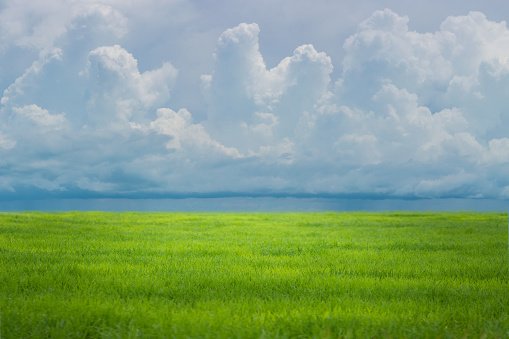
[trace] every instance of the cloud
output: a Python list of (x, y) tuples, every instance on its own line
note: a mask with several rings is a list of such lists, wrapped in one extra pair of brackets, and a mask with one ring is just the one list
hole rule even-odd
[(193, 124), (191, 115), (187, 110), (182, 109), (177, 112), (167, 108), (162, 108), (157, 110), (158, 119), (150, 123), (150, 128), (160, 134), (172, 137), (166, 144), (167, 149), (173, 150), (191, 152), (189, 151), (199, 152), (200, 157), (207, 157), (222, 154), (230, 157), (237, 158), (242, 157), (237, 149), (224, 146), (218, 142), (212, 139), (201, 124)]
[[(347, 53), (343, 62), (343, 78), (337, 89), (342, 96), (342, 101), (366, 109), (376, 109), (369, 98), (378, 90), (381, 83), (388, 80), (397, 87), (418, 94), (419, 104), (429, 108), (433, 112), (456, 107), (463, 107), (469, 119), (477, 122), (469, 127), (478, 135), (483, 136), (492, 132), (506, 117), (500, 104), (506, 104), (507, 100), (497, 88), (507, 89), (507, 80), (509, 44), (509, 32), (505, 22), (497, 23), (488, 20), (481, 12), (471, 12), (465, 16), (447, 18), (442, 24), (438, 32), (423, 34), (408, 30), (408, 17), (401, 17), (388, 9), (373, 13), (372, 17), (360, 24), (359, 31), (344, 42), (344, 47)], [(364, 85), (363, 91), (358, 90)]]
[(6, 49), (10, 44), (25, 48), (33, 48), (37, 50), (46, 50), (55, 47), (56, 41), (71, 30), (87, 28), (89, 32), (94, 31), (108, 34), (112, 33), (117, 37), (123, 36), (127, 31), (127, 19), (119, 11), (108, 5), (86, 1), (69, 1), (63, 0), (35, 1), (22, 0), (20, 1), (9, 1), (0, 13), (0, 49)]
[[(187, 107), (174, 107), (181, 88), (181, 73), (168, 59), (151, 68), (129, 48), (130, 7), (119, 3), (62, 3), (55, 1), (37, 23), (29, 22), (29, 15), (11, 3), (2, 13), (10, 19), (3, 24), (9, 31), (1, 36), (5, 48), (12, 44), (37, 51), (35, 59), (5, 87), (0, 105), (0, 196), (27, 196), (35, 191), (64, 196), (148, 196), (152, 195), (227, 192), (247, 194), (320, 194), (395, 197), (475, 197), (507, 198), (509, 159), (509, 113), (509, 31), (504, 23), (491, 22), (480, 12), (446, 18), (437, 32), (419, 33), (409, 29), (410, 19), (389, 10), (377, 11), (359, 25), (357, 31), (344, 42), (344, 58), (334, 66), (330, 57), (310, 44), (299, 45), (272, 68), (268, 68), (260, 50), (260, 26), (244, 23), (224, 31), (217, 40), (211, 71), (199, 78), (205, 103), (204, 112), (193, 112)], [(72, 8), (71, 12), (50, 25), (48, 21), (64, 8)], [(42, 31), (48, 34), (47, 39), (37, 40)], [(23, 18), (17, 28), (14, 18)]]
[(28, 121), (34, 124), (37, 129), (42, 130), (59, 130), (63, 128), (66, 123), (65, 113), (57, 114), (55, 115), (49, 114), (48, 110), (42, 109), (36, 105), (31, 105), (18, 108), (20, 107), (13, 107), (13, 113), (18, 116), (18, 119), (22, 121), (18, 122), (24, 126), (28, 125)]
[(313, 109), (316, 102), (325, 92), (330, 81), (329, 75), (332, 71), (331, 59), (324, 53), (318, 53), (312, 45), (304, 45), (295, 49), (293, 56), (285, 58), (275, 67), (269, 70), (266, 67), (260, 52), (258, 41), (259, 27), (255, 24), (242, 24), (234, 28), (226, 30), (218, 39), (215, 57), (214, 74), (202, 76), (202, 87), (209, 106), (207, 126), (211, 129), (212, 135), (229, 145), (233, 145), (246, 152), (255, 152), (271, 143), (280, 141), (287, 137), (293, 137), (293, 132), (302, 113)]
[[(437, 32), (422, 34), (408, 30), (408, 19), (387, 10), (376, 12), (368, 19), (359, 25), (359, 30), (345, 42), (344, 47), (347, 53), (343, 61), (343, 75), (337, 82), (334, 93), (321, 109), (322, 114), (315, 114), (315, 124), (320, 124), (319, 120), (335, 114), (348, 131), (342, 132), (352, 136), (371, 135), (378, 141), (364, 150), (357, 150), (357, 154), (367, 154), (368, 149), (374, 150), (381, 155), (379, 166), (398, 164), (408, 168), (405, 176), (414, 182), (409, 192), (418, 196), (443, 196), (449, 194), (461, 195), (470, 190), (473, 196), (477, 190), (484, 191), (484, 196), (496, 196), (501, 189), (496, 183), (501, 177), (486, 178), (495, 168), (486, 169), (486, 162), (504, 164), (506, 156), (499, 145), (505, 145), (506, 127), (508, 122), (506, 89), (507, 69), (508, 30), (505, 23), (490, 22), (482, 13), (472, 12), (465, 16), (447, 18)], [(421, 170), (412, 169), (413, 163), (423, 166)], [(435, 178), (425, 179), (432, 172)]]
[[(82, 11), (65, 26), (65, 33), (53, 41), (58, 47), (41, 51), (38, 58), (12, 83), (5, 89), (1, 102), (0, 147), (3, 156), (2, 169), (2, 189), (9, 194), (32, 194), (36, 191), (56, 192), (60, 194), (86, 194), (90, 192), (121, 195), (139, 192), (161, 192), (190, 189), (199, 191), (200, 186), (189, 185), (187, 175), (197, 174), (194, 163), (201, 167), (242, 156), (235, 148), (224, 146), (210, 137), (201, 124), (194, 124), (190, 114), (185, 108), (176, 112), (167, 108), (178, 77), (178, 70), (169, 62), (163, 62), (160, 67), (140, 72), (137, 59), (120, 45), (97, 46), (97, 35), (109, 33), (121, 34), (118, 27), (107, 22), (111, 15), (121, 21), (123, 17), (117, 17), (109, 8), (98, 6)], [(173, 180), (184, 177), (178, 186)]]
[(489, 150), (485, 156), (485, 161), (490, 164), (496, 164), (509, 163), (509, 138), (502, 138), (500, 139), (494, 139), (490, 140), (488, 146)]
[(25, 70), (24, 74), (17, 78), (8, 88), (4, 90), (3, 96), (0, 101), (0, 103), (4, 105), (8, 104), (12, 104), (12, 100), (16, 100), (16, 96), (26, 96), (28, 92), (37, 90), (38, 85), (37, 78), (43, 69), (45, 65), (55, 60), (61, 60), (61, 50), (57, 48), (48, 51), (42, 52), (38, 60), (35, 60), (30, 67)]
[(9, 140), (6, 136), (1, 133), (0, 134), (0, 148), (4, 149), (5, 150), (9, 150), (15, 147), (16, 146), (16, 142), (12, 140)]
[(420, 181), (415, 190), (416, 195), (420, 197), (438, 197), (442, 196), (453, 195), (455, 190), (465, 190), (469, 188), (467, 187), (475, 182), (475, 177), (473, 174), (469, 174), (462, 172), (451, 175), (447, 175), (437, 179), (429, 180), (424, 180)]
[(90, 97), (87, 104), (89, 111), (87, 126), (96, 128), (110, 124), (118, 124), (139, 123), (144, 121), (145, 116), (151, 109), (163, 106), (170, 98), (170, 90), (174, 86), (178, 72), (170, 63), (166, 62), (158, 69), (140, 73), (138, 69), (137, 60), (118, 44), (113, 46), (105, 46), (95, 49), (89, 53), (86, 76), (92, 85), (90, 89)]

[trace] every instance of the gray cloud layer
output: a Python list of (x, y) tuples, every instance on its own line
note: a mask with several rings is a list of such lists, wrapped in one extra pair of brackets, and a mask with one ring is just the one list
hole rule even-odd
[[(22, 48), (37, 52), (33, 62), (4, 89), (0, 109), (0, 196), (24, 198), (33, 193), (59, 196), (110, 195), (116, 196), (226, 192), (240, 192), (258, 194), (316, 194), (415, 197), (472, 197), (509, 198), (509, 111), (509, 32), (505, 23), (491, 21), (479, 12), (446, 18), (435, 33), (419, 33), (409, 29), (409, 19), (390, 10), (376, 11), (344, 42), (342, 63), (333, 66), (331, 57), (308, 44), (299, 46), (273, 68), (267, 67), (259, 47), (260, 27), (256, 24), (241, 24), (219, 34), (209, 74), (201, 75), (201, 93), (205, 111), (194, 114), (188, 106), (176, 107), (174, 93), (179, 92), (180, 72), (168, 61), (152, 69), (142, 69), (137, 59), (120, 43), (129, 32), (130, 23), (119, 4), (102, 5), (79, 3), (68, 4), (70, 16), (59, 17), (52, 14), (31, 25), (37, 28), (31, 33), (17, 24), (16, 6), (8, 7), (1, 12), (2, 32), (0, 39), (5, 59)], [(171, 6), (187, 9), (185, 2), (174, 1)]]

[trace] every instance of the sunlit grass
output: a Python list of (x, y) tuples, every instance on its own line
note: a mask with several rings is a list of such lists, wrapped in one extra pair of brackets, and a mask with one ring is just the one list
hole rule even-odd
[(0, 246), (1, 338), (57, 337), (75, 338), (174, 337), (274, 338), (317, 337), (406, 337), (410, 338), (509, 337), (509, 288), (507, 214), (447, 213), (214, 213), (6, 213), (0, 214)]

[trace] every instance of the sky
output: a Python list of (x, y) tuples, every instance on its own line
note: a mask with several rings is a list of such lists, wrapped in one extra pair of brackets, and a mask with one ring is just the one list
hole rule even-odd
[(331, 0), (234, 0), (216, 1), (192, 0), (0, 0), (0, 200), (87, 198), (144, 198), (262, 196), (366, 198), (373, 199), (465, 198), (509, 200), (509, 30), (507, 26), (509, 2), (502, 0), (473, 1)]

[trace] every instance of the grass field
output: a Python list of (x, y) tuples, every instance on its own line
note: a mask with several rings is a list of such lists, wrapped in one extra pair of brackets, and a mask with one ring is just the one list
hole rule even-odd
[(508, 215), (500, 213), (254, 213), (249, 214), (231, 213), (70, 213), (0, 213), (0, 313), (1, 339), (14, 338), (304, 338), (368, 337), (389, 338), (509, 338), (508, 231)]

